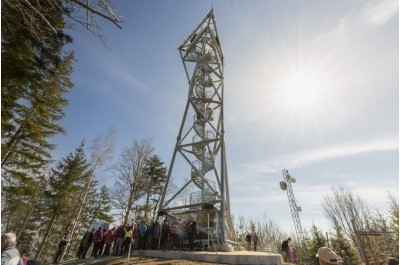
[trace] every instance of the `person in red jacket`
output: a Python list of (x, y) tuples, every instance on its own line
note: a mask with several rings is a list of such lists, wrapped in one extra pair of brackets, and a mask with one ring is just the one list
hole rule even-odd
[(104, 242), (106, 246), (104, 251), (103, 256), (107, 256), (111, 254), (110, 253), (111, 246), (113, 242), (115, 227), (109, 230), (108, 230), (104, 236)]
[(96, 231), (93, 236), (93, 241), (94, 245), (93, 250), (93, 254), (94, 258), (97, 258), (99, 254), (100, 250), (101, 240), (102, 242), (103, 234), (102, 227), (99, 227)]

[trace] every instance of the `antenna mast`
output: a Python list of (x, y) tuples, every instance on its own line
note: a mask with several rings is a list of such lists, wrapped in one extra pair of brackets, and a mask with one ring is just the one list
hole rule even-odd
[(292, 217), (294, 224), (296, 233), (297, 241), (301, 246), (302, 248), (301, 252), (303, 252), (303, 259), (308, 257), (307, 256), (307, 249), (305, 245), (305, 242), (304, 231), (303, 231), (299, 215), (299, 212), (302, 210), (300, 206), (297, 206), (297, 204), (293, 191), (292, 186), (291, 184), (296, 182), (296, 179), (292, 177), (286, 169), (282, 169), (283, 177), (283, 181), (279, 183), (282, 190), (286, 190), (291, 211)]

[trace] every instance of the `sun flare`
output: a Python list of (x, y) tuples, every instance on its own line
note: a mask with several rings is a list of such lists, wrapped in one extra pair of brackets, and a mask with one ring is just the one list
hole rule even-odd
[(291, 104), (298, 105), (306, 105), (311, 103), (317, 99), (318, 97), (320, 85), (318, 79), (313, 75), (298, 73), (300, 74), (295, 74), (287, 78), (283, 81), (282, 90), (283, 96), (286, 101)]

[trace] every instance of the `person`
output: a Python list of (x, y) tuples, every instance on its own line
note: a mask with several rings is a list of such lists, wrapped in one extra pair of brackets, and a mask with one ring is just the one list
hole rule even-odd
[(182, 251), (184, 247), (184, 242), (185, 226), (185, 220), (181, 218), (178, 218), (177, 227), (178, 225), (178, 235), (179, 247)]
[(27, 265), (30, 255), (29, 253), (25, 253), (24, 255), (23, 253), (22, 260), (23, 265)]
[(161, 231), (161, 247), (164, 251), (165, 250), (168, 248), (168, 239), (170, 232), (169, 226), (167, 220), (164, 220), (164, 223), (162, 224)]
[(103, 256), (103, 252), (105, 243), (105, 236), (108, 230), (105, 228), (103, 228), (102, 233), (103, 231), (103, 235), (100, 245), (100, 249), (98, 255), (99, 256)]
[(1, 236), (1, 265), (22, 265), (22, 260), (21, 260), (19, 252), (16, 247), (16, 234), (14, 233), (5, 233), (5, 234)]
[(113, 240), (114, 235), (115, 227), (107, 231), (106, 235), (104, 237), (104, 242), (106, 246), (104, 251), (103, 256), (107, 256), (110, 255), (110, 251)]
[(155, 222), (151, 221), (146, 232), (146, 238), (147, 238), (146, 240), (147, 244), (146, 249), (150, 249), (152, 248), (152, 244), (154, 229), (154, 223)]
[(147, 227), (143, 219), (140, 226), (140, 244), (139, 248), (141, 249), (145, 249), (146, 244), (146, 240), (145, 235), (146, 235)]
[(134, 243), (134, 249), (140, 249), (140, 225), (141, 224), (137, 223), (134, 229), (133, 234), (135, 242)]
[[(80, 258), (81, 257), (84, 250), (84, 246), (85, 248), (83, 241), (84, 243), (84, 239), (85, 235), (84, 235), (81, 240), (80, 243), (77, 254), (76, 255), (76, 256), (79, 260)], [(26, 265), (25, 263), (24, 265)]]
[(121, 252), (125, 253), (128, 253), (130, 244), (131, 244), (133, 235), (132, 230), (132, 226), (128, 226), (127, 231), (126, 229), (125, 236), (123, 246), (123, 251)]
[(160, 225), (158, 221), (156, 221), (154, 225), (153, 232), (152, 249), (158, 249), (158, 247), (160, 236)]
[(291, 249), (291, 255), (293, 263), (294, 263), (296, 264), (299, 260), (297, 253), (297, 250), (295, 246), (294, 245)]
[(257, 251), (257, 248), (258, 238), (256, 234), (255, 233), (252, 237), (254, 246), (254, 251)]
[(101, 246), (101, 242), (103, 237), (103, 230), (101, 226), (100, 226), (93, 235), (93, 245), (94, 243), (92, 255), (94, 258), (98, 258), (99, 255), (101, 251), (100, 246)]
[(95, 230), (93, 227), (92, 231), (88, 230), (83, 237), (81, 241), (81, 245), (83, 248), (81, 252), (77, 254), (79, 255), (78, 258), (83, 259), (87, 258), (86, 257), (87, 252), (89, 249), (91, 245), (92, 241), (93, 234)]
[(246, 236), (247, 246), (247, 251), (251, 251), (251, 234), (247, 234)]
[(343, 261), (343, 265), (350, 265), (349, 258), (347, 255), (346, 251), (345, 250), (341, 250), (341, 253)]
[(391, 265), (399, 265), (399, 260), (395, 258), (391, 257), (388, 258), (388, 263), (386, 264)]
[(123, 244), (126, 231), (122, 224), (116, 231), (114, 235), (115, 235), (116, 240), (115, 241), (113, 252), (114, 257), (115, 256), (117, 255), (121, 255), (121, 252)]
[(54, 258), (53, 263), (58, 263), (58, 260), (64, 251), (69, 241), (69, 233), (67, 230), (59, 243), (58, 248), (58, 249)]
[(169, 226), (170, 231), (170, 234), (172, 238), (172, 250), (176, 250), (178, 248), (179, 242), (179, 233), (180, 233), (178, 225), (177, 225), (174, 221), (170, 227)]
[(281, 247), (282, 252), (284, 253), (281, 253), (285, 255), (284, 261), (285, 259), (285, 262), (291, 262), (291, 257), (289, 245), (291, 241), (291, 240), (290, 236), (288, 239), (283, 241)]
[(190, 218), (186, 224), (186, 231), (188, 236), (189, 246), (190, 251), (194, 251), (194, 240), (196, 233), (196, 220), (195, 222), (194, 218)]
[(317, 252), (316, 257), (318, 257), (319, 261), (319, 264), (321, 265), (338, 264), (338, 257), (330, 248), (326, 247), (320, 247)]
[(142, 248), (143, 249), (147, 249), (149, 245), (149, 241), (148, 241), (150, 229), (150, 227), (149, 223), (146, 223), (146, 230), (144, 234), (144, 239), (143, 237), (144, 242)]

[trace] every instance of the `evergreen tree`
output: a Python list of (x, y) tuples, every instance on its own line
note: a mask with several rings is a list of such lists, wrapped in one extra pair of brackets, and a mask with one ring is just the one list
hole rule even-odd
[[(63, 47), (72, 41), (71, 37), (63, 33), (65, 25), (62, 15), (51, 12), (55, 5), (47, 2), (41, 3), (35, 1), (36, 8), (41, 8), (46, 19), (52, 23), (52, 30), (43, 20), (27, 21), (25, 14), (21, 12), (21, 6), (10, 1), (3, 1), (2, 6), (2, 22), (6, 25), (2, 29), (2, 87), (1, 91), (2, 103), (2, 158), (1, 163), (3, 171), (10, 173), (17, 171), (18, 173), (40, 169), (50, 157), (49, 151), (55, 147), (47, 140), (52, 136), (65, 131), (57, 122), (64, 117), (63, 108), (69, 103), (64, 96), (73, 87), (69, 77), (72, 72), (71, 64), (73, 59), (73, 52), (63, 53)], [(40, 37), (32, 35), (29, 23), (36, 23), (35, 26), (41, 27)], [(8, 19), (12, 13), (13, 19)]]
[[(43, 233), (43, 237), (36, 253), (35, 259), (37, 259), (41, 256), (43, 249), (50, 234), (60, 236), (71, 227), (74, 216), (74, 213), (84, 191), (86, 179), (89, 173), (88, 170), (88, 165), (83, 148), (84, 144), (83, 143), (76, 149), (75, 153), (71, 153), (60, 161), (56, 167), (52, 171), (49, 183), (49, 190), (46, 191), (48, 212), (47, 214), (46, 227)], [(54, 245), (58, 245), (57, 241)]]
[(389, 205), (389, 223), (392, 234), (398, 246), (399, 240), (399, 207), (398, 198), (396, 201), (396, 199), (393, 195), (389, 194), (388, 193)]
[(342, 256), (341, 252), (343, 249), (346, 253), (348, 257), (350, 262), (357, 261), (358, 257), (357, 250), (351, 245), (349, 240), (344, 237), (343, 233), (340, 229), (334, 232), (334, 237), (330, 238), (331, 244), (331, 246), (332, 250), (340, 256)]
[[(49, 138), (65, 131), (58, 123), (64, 116), (63, 109), (68, 103), (64, 95), (73, 87), (70, 81), (71, 67), (73, 56), (72, 52), (63, 53), (64, 45), (70, 42), (71, 38), (62, 32), (64, 25), (63, 18), (52, 12), (51, 3), (41, 3), (37, 1), (32, 1), (32, 7), (45, 11), (43, 15), (52, 23), (56, 32), (50, 29), (37, 15), (30, 17), (38, 20), (29, 20), (22, 10), (30, 3), (26, 1), (2, 1), (1, 20), (3, 24), (2, 30), (1, 60), (2, 64), (1, 73), (2, 86), (1, 91), (2, 102), (1, 107), (1, 138), (2, 194), (3, 200), (2, 214), (7, 217), (7, 228), (17, 232), (20, 242), (31, 242), (40, 221), (31, 222), (41, 213), (38, 207), (42, 202), (45, 188), (43, 181), (47, 163), (51, 159), (50, 152), (56, 145), (49, 143)], [(35, 37), (31, 34), (30, 27), (37, 27), (41, 29)], [(54, 1), (52, 5), (56, 5), (58, 1)], [(22, 248), (29, 248), (28, 244)]]
[(111, 208), (111, 204), (109, 192), (108, 188), (104, 185), (92, 195), (87, 206), (86, 207), (91, 210), (90, 219), (91, 223), (96, 220), (99, 220), (111, 223), (114, 221), (112, 216), (110, 214)]
[(146, 205), (145, 212), (145, 216), (147, 216), (149, 212), (153, 209), (153, 214), (152, 220), (155, 216), (155, 212), (158, 206), (159, 198), (162, 192), (163, 187), (166, 181), (167, 175), (167, 168), (163, 166), (165, 164), (161, 160), (157, 155), (153, 155), (147, 159), (145, 167), (145, 172), (147, 179), (147, 193), (145, 207)]
[(316, 254), (319, 248), (322, 247), (326, 246), (326, 239), (323, 234), (318, 227), (314, 224), (313, 224), (311, 228), (310, 234), (311, 234), (309, 242), (307, 247), (309, 251), (309, 260), (310, 264), (313, 264), (318, 265), (319, 261), (317, 257), (316, 258)]

